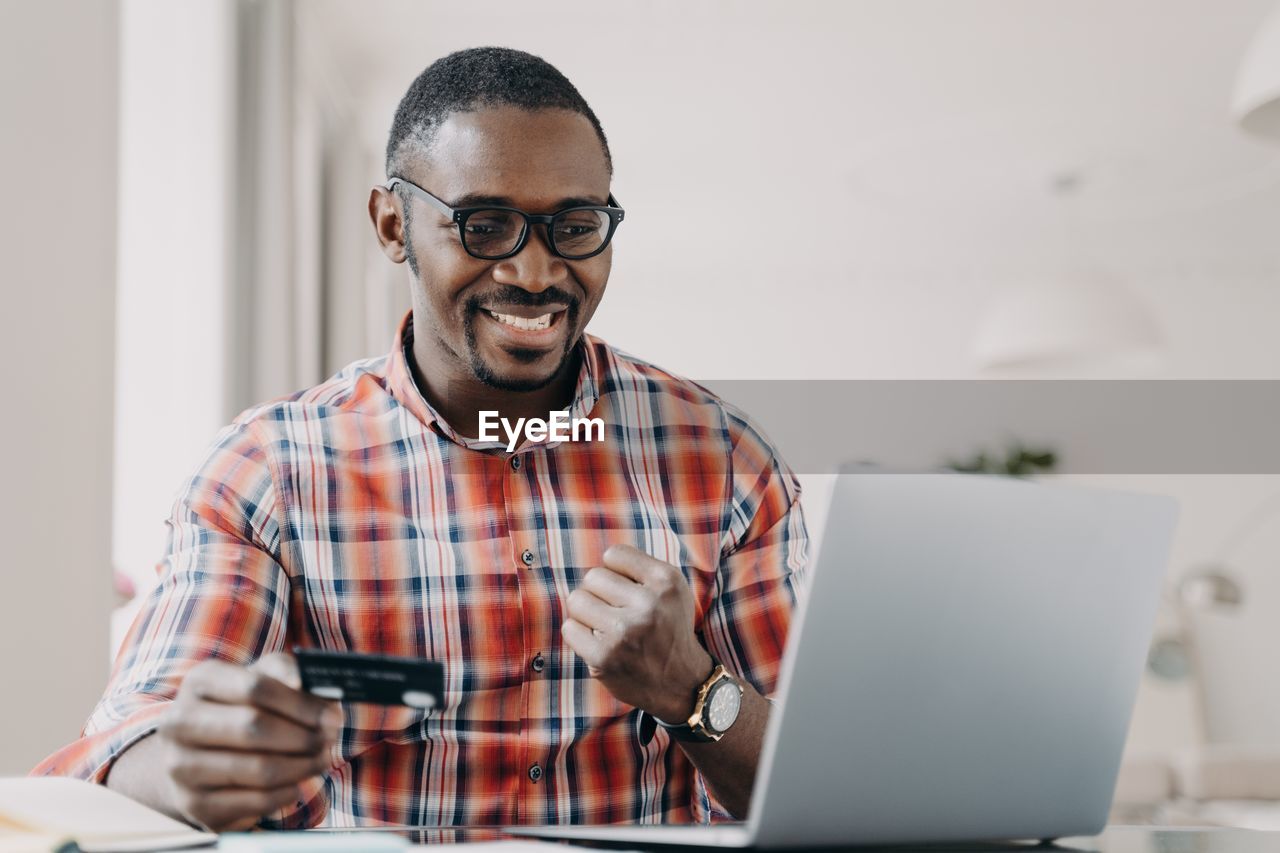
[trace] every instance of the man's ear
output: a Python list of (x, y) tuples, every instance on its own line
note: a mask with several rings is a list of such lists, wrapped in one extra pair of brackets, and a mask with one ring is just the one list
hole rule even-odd
[(385, 255), (395, 263), (403, 263), (407, 258), (404, 239), (403, 217), (398, 196), (393, 192), (382, 186), (374, 186), (371, 191), (368, 204), (368, 209), (377, 239)]

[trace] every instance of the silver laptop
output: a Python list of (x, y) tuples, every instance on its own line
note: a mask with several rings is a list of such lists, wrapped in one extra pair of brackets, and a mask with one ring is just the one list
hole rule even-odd
[(840, 475), (829, 513), (828, 528), (789, 639), (774, 711), (768, 725), (749, 819), (741, 824), (710, 826), (511, 826), (512, 834), (609, 842), (772, 848), (899, 843), (1056, 838), (1096, 834), (1104, 828), (1154, 621), (1177, 512), (1172, 499), (972, 475), (861, 473)]

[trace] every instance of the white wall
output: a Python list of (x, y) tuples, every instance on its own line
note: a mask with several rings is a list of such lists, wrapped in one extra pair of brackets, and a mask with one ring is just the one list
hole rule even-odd
[(44, 756), (76, 737), (105, 681), (108, 661), (102, 652), (112, 594), (110, 573), (113, 324), (116, 242), (117, 4), (47, 0), (6, 6), (4, 27), (0, 27), (0, 169), (6, 197), (0, 211), (0, 293), (3, 299), (0, 362), (5, 365), (5, 402), (0, 424), (0, 444), (5, 454), (0, 531), (4, 555), (0, 594), (0, 733), (0, 775), (25, 773)]

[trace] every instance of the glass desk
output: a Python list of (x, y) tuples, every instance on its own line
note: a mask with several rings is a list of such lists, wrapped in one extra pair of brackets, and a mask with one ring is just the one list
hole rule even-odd
[[(883, 848), (901, 853), (916, 851), (931, 853), (1017, 853), (1021, 851), (1061, 851), (1065, 853), (1280, 853), (1280, 832), (1265, 832), (1239, 829), (1132, 826), (1111, 826), (1101, 835), (1093, 837), (1065, 838), (1050, 846), (1027, 843), (964, 843), (917, 845)], [(496, 828), (423, 828), (389, 827), (308, 830), (307, 834), (320, 834), (339, 837), (344, 834), (391, 833), (403, 836), (413, 844), (427, 846), (445, 844), (487, 843), (518, 840), (513, 837), (504, 835)], [(672, 851), (682, 849), (669, 846), (653, 846), (655, 851)], [(633, 843), (607, 846), (641, 849)], [(522, 845), (547, 844), (539, 841), (522, 840)], [(606, 847), (593, 844), (576, 846)]]

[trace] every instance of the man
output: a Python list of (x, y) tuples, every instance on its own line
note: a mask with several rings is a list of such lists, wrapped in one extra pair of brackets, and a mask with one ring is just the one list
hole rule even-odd
[[(398, 108), (387, 151), (388, 186), (372, 189), (368, 212), (386, 256), (412, 271), (412, 308), (388, 356), (354, 363), (321, 385), (247, 411), (222, 432), (175, 504), (160, 584), (132, 627), (107, 690), (81, 738), (35, 770), (88, 777), (198, 825), (215, 829), (385, 822), (431, 825), (710, 820), (716, 807), (741, 818), (747, 810), (769, 704), (804, 563), (806, 541), (796, 479), (745, 417), (701, 388), (624, 354), (583, 332), (604, 292), (622, 211), (610, 194), (612, 163), (600, 123), (572, 84), (543, 60), (517, 51), (489, 48), (457, 52), (433, 64), (414, 82)], [(445, 664), (445, 697), (436, 711), (329, 702), (301, 692), (290, 648), (296, 646), (430, 658)], [(497, 412), (510, 423), (560, 413), (603, 421), (602, 435), (568, 439), (529, 430), (517, 448), (481, 435), (482, 412)], [(673, 222), (696, 229), (698, 212), (673, 212)]]

